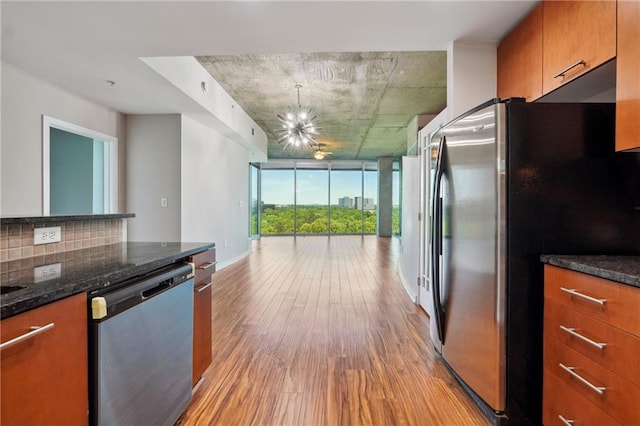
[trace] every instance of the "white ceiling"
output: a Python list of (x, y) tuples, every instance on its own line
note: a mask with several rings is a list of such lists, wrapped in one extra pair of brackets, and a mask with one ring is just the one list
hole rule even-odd
[[(162, 113), (189, 112), (196, 106), (183, 93), (141, 61), (140, 57), (167, 56), (196, 56), (274, 53), (414, 51), (446, 50), (451, 41), (496, 42), (534, 6), (537, 1), (380, 1), (376, 2), (300, 1), (199, 1), (112, 1), (108, 2), (74, 1), (17, 2), (4, 1), (0, 2), (2, 25), (2, 60), (82, 96), (125, 113)], [(117, 84), (112, 87), (105, 80), (113, 80)]]

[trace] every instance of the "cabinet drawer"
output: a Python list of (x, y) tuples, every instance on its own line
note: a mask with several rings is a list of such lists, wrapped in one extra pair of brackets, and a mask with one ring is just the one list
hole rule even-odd
[(592, 425), (596, 426), (615, 425), (621, 424), (616, 421), (582, 395), (574, 390), (547, 368), (545, 368), (543, 378), (543, 391), (544, 395), (543, 404), (543, 422), (545, 426), (553, 426), (557, 425), (566, 426), (560, 416), (568, 421), (572, 421), (576, 425)]
[(640, 386), (640, 364), (637, 359), (640, 354), (640, 338), (582, 314), (565, 305), (560, 304), (551, 299), (545, 298), (544, 330), (547, 334), (552, 336), (603, 366), (624, 377), (635, 384)]
[(575, 310), (640, 337), (640, 293), (640, 289), (584, 274), (553, 266), (545, 265), (545, 297), (554, 300)]
[[(637, 405), (640, 400), (640, 388), (586, 357), (548, 334), (544, 335), (544, 367), (557, 376), (570, 388), (581, 394), (616, 420), (624, 424), (640, 424), (640, 410), (637, 409)], [(571, 373), (562, 367), (571, 368)], [(600, 393), (592, 387), (600, 388)]]
[(215, 247), (206, 251), (190, 256), (190, 262), (194, 263), (195, 267), (195, 284), (196, 288), (200, 284), (209, 283), (211, 280), (211, 275), (216, 271), (216, 252)]
[[(1, 340), (3, 344), (18, 337), (34, 331), (24, 339), (2, 349), (0, 353), (1, 377), (0, 391), (1, 411), (1, 424), (6, 425), (24, 424), (39, 425), (83, 425), (88, 423), (87, 410), (88, 405), (87, 304), (86, 296), (84, 293), (2, 320), (1, 325)], [(42, 327), (39, 333), (31, 327)]]

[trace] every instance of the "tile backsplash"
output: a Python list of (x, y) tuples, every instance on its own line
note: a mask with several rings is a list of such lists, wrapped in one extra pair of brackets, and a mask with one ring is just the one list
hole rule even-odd
[[(2, 224), (0, 230), (0, 262), (69, 251), (118, 243), (126, 241), (126, 219), (103, 219), (97, 220), (54, 222), (27, 224)], [(61, 226), (61, 241), (55, 243), (34, 245), (33, 235), (35, 228), (55, 227), (53, 226)]]

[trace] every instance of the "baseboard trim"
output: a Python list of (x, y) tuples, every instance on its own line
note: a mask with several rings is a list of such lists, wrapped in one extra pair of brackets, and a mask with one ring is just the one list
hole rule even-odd
[(222, 262), (218, 262), (216, 266), (216, 271), (219, 271), (227, 267), (232, 265), (237, 262), (243, 259), (253, 252), (249, 249), (237, 257)]
[(398, 274), (405, 290), (410, 298), (414, 304), (418, 304), (417, 294), (412, 292), (411, 288), (408, 284), (406, 279), (402, 272), (402, 271), (401, 267), (398, 267)]

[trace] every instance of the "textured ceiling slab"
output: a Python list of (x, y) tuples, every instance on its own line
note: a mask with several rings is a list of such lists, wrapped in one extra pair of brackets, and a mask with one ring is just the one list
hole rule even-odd
[(333, 152), (326, 158), (350, 160), (366, 160), (389, 156), (399, 156), (406, 152), (406, 126), (415, 115), (439, 113), (446, 105), (446, 51), (430, 52), (342, 52), (286, 54), (251, 54), (196, 57), (199, 61), (222, 86), (263, 129), (268, 135), (268, 158), (273, 159), (309, 159), (313, 157), (313, 151), (284, 151), (278, 144), (275, 130), (281, 126), (275, 115), (297, 105), (296, 84), (301, 84), (300, 101), (303, 107), (312, 107), (317, 116), (317, 125), (321, 127), (319, 140), (325, 150)]

